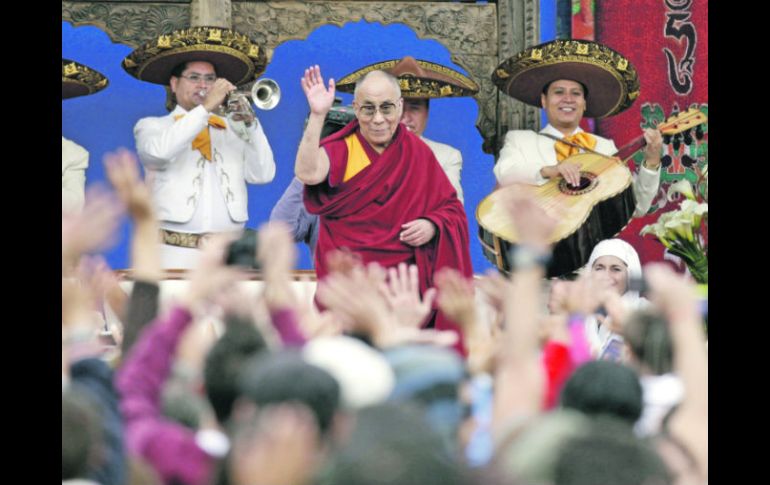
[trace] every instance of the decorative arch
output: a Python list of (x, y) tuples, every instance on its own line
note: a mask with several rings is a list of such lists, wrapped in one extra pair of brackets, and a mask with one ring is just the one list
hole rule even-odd
[[(404, 1), (373, 2), (365, 1), (315, 1), (309, 2), (287, 1), (261, 2), (232, 0), (232, 28), (248, 35), (266, 47), (269, 61), (277, 46), (286, 41), (304, 39), (314, 30), (326, 24), (341, 26), (360, 20), (385, 24), (402, 23), (410, 27), (419, 38), (436, 40), (449, 50), (452, 61), (463, 68), (481, 87), (475, 98), (480, 110), (475, 125), (484, 139), (483, 151), (498, 154), (505, 133), (510, 129), (539, 127), (539, 110), (525, 105), (499, 93), (491, 82), (491, 73), (502, 60), (539, 41), (539, 2), (535, 0), (500, 0), (495, 3), (478, 4), (472, 3)], [(113, 41), (136, 47), (153, 38), (190, 25), (190, 0), (156, 0), (151, 3), (146, 0), (62, 1), (62, 18), (75, 26), (92, 25), (104, 30)]]

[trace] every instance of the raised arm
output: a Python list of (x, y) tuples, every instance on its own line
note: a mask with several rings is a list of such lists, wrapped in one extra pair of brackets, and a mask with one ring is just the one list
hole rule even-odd
[(292, 241), (286, 225), (279, 221), (275, 221), (260, 226), (258, 233), (259, 242), (257, 252), (257, 258), (261, 266), (264, 282), (263, 297), (271, 316), (272, 322), (284, 345), (289, 346), (303, 346), (307, 339), (299, 327), (299, 320), (297, 310), (299, 303), (297, 297), (292, 288), (292, 271), (296, 263), (296, 249)]
[(546, 378), (540, 359), (538, 313), (540, 308), (541, 282), (544, 276), (544, 268), (540, 257), (551, 253), (547, 242), (556, 224), (556, 220), (539, 207), (523, 190), (512, 194), (506, 205), (511, 218), (522, 240), (514, 253), (515, 266), (512, 276), (511, 285), (507, 287), (507, 296), (504, 301), (505, 330), (495, 377), (495, 396), (493, 422), (496, 427), (506, 428), (516, 424), (521, 419), (533, 416), (541, 410), (546, 383)]
[(107, 154), (104, 159), (107, 176), (114, 187), (119, 197), (126, 207), (134, 225), (131, 244), (131, 262), (133, 270), (134, 285), (122, 319), (124, 326), (124, 335), (121, 347), (124, 354), (130, 349), (143, 327), (157, 316), (159, 295), (159, 287), (158, 283), (162, 276), (160, 253), (157, 241), (159, 227), (148, 188), (141, 179), (136, 157), (124, 148), (114, 153)]
[(329, 79), (328, 90), (324, 85), (319, 65), (307, 68), (301, 81), (302, 88), (307, 98), (310, 109), (310, 114), (307, 125), (299, 146), (295, 163), (295, 174), (299, 180), (308, 185), (315, 185), (325, 180), (329, 171), (329, 159), (324, 149), (319, 147), (320, 137), (326, 115), (333, 105), (335, 90), (335, 83), (333, 79)]
[(668, 427), (669, 433), (679, 440), (690, 452), (704, 481), (708, 480), (708, 359), (702, 324), (695, 287), (662, 263), (645, 266), (645, 276), (652, 290), (651, 299), (661, 310), (669, 323), (673, 349), (673, 365), (675, 373), (680, 376), (684, 389), (684, 397), (681, 403), (670, 419)]
[(126, 357), (116, 380), (116, 387), (121, 396), (121, 410), (124, 417), (127, 447), (134, 454), (140, 456), (154, 467), (165, 483), (175, 482), (190, 485), (203, 485), (210, 482), (215, 460), (212, 450), (207, 451), (199, 444), (194, 432), (163, 416), (161, 406), (161, 391), (171, 372), (174, 353), (184, 332), (193, 321), (193, 310), (210, 301), (215, 294), (236, 280), (236, 270), (221, 264), (228, 239), (215, 238), (203, 250), (198, 268), (193, 272), (187, 289), (178, 302), (168, 313), (157, 320), (142, 333), (133, 349)]

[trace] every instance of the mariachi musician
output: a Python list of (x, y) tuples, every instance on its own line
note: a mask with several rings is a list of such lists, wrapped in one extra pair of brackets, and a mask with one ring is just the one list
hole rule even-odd
[[(534, 185), (533, 195), (544, 208), (560, 206), (565, 210), (553, 241), (553, 254), (547, 265), (547, 276), (559, 276), (572, 272), (585, 264), (594, 246), (604, 239), (612, 238), (626, 226), (631, 217), (645, 215), (659, 187), (662, 135), (658, 129), (645, 129), (643, 135), (645, 160), (634, 175), (622, 161), (614, 156), (618, 151), (613, 141), (583, 131), (579, 125), (584, 115), (597, 118), (612, 116), (630, 107), (639, 94), (639, 81), (635, 68), (619, 53), (598, 43), (581, 40), (555, 40), (526, 49), (503, 62), (492, 75), (492, 80), (501, 91), (525, 103), (546, 109), (549, 124), (538, 133), (528, 130), (512, 130), (507, 133), (493, 173), (501, 185), (514, 182)], [(477, 215), (484, 254), (504, 272), (525, 262), (526, 258), (515, 256), (526, 251), (510, 251), (519, 245), (515, 233), (500, 216), (498, 202), (507, 189), (503, 186), (479, 203)]]
[[(579, 126), (583, 117), (604, 118), (620, 113), (631, 106), (639, 93), (639, 81), (636, 71), (622, 55), (598, 43), (581, 40), (556, 40), (526, 49), (501, 64), (493, 75), (493, 81), (505, 93), (520, 101), (546, 110), (548, 124), (539, 133), (529, 130), (511, 130), (507, 134), (494, 170), (498, 183), (509, 180), (540, 185), (555, 177), (563, 177), (569, 185), (576, 186), (580, 183), (580, 164), (567, 159), (574, 154), (593, 151), (610, 157), (618, 151), (612, 140), (585, 132)], [(644, 152), (645, 159), (634, 178), (633, 191), (636, 202), (634, 217), (640, 217), (648, 211), (659, 186), (662, 142), (659, 130), (647, 128), (643, 134), (646, 145)]]

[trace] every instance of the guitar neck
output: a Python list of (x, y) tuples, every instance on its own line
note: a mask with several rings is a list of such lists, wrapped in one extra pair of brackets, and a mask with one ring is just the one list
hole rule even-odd
[[(701, 111), (696, 108), (690, 108), (690, 109), (669, 118), (656, 127), (664, 135), (674, 135), (686, 131), (707, 121), (707, 117)], [(630, 159), (632, 155), (646, 145), (643, 134), (619, 149), (615, 156), (626, 162)]]
[(622, 147), (613, 155), (626, 162), (632, 157), (634, 153), (643, 148), (646, 144), (645, 140), (643, 135), (634, 139), (630, 142)]

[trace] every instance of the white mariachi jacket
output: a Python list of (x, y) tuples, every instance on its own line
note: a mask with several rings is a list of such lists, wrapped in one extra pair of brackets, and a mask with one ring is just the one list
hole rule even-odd
[[(260, 124), (241, 130), (249, 138), (248, 142), (237, 135), (229, 121), (226, 129), (209, 128), (213, 162), (208, 162), (199, 151), (192, 148), (192, 142), (200, 131), (207, 126), (209, 114), (202, 105), (188, 111), (178, 106), (166, 116), (142, 118), (135, 126), (134, 131), (138, 155), (147, 172), (148, 179), (152, 180), (151, 188), (159, 220), (180, 223), (188, 222), (193, 216), (201, 194), (201, 179), (205, 164), (214, 162), (218, 182), (230, 217), (234, 222), (244, 222), (248, 219), (246, 183), (261, 184), (272, 181), (276, 170), (272, 151)], [(177, 115), (185, 115), (176, 121)]]

